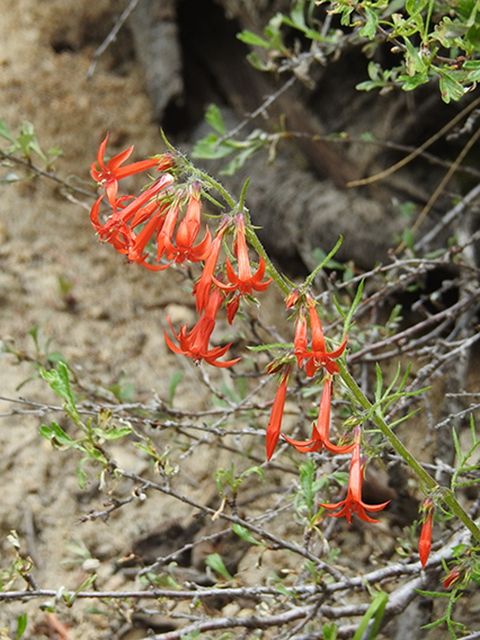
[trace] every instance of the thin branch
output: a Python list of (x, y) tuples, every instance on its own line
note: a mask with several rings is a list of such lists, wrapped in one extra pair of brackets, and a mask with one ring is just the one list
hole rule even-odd
[(120, 30), (137, 5), (140, 0), (131, 0), (129, 4), (120, 16), (112, 29), (106, 38), (93, 54), (92, 61), (87, 73), (87, 77), (88, 79), (92, 77), (95, 71), (99, 59), (105, 51), (115, 40)]

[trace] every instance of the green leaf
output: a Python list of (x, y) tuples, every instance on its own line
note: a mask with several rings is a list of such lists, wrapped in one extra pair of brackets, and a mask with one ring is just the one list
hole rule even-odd
[[(388, 600), (388, 595), (383, 592), (379, 592), (376, 596), (364, 615), (356, 632), (352, 640), (372, 640), (375, 638), (380, 627), (381, 621), (383, 617)], [(368, 636), (364, 635), (371, 620), (374, 620), (369, 630)]]
[(247, 528), (246, 528), (238, 524), (234, 524), (231, 526), (231, 530), (242, 539), (247, 542), (253, 545), (262, 546), (262, 543), (256, 540), (250, 533)]
[(20, 640), (25, 630), (27, 625), (28, 615), (27, 613), (23, 613), (17, 617), (17, 625), (16, 640)]
[(426, 69), (426, 63), (422, 58), (419, 51), (412, 43), (408, 38), (404, 38), (404, 40), (407, 51), (405, 55), (407, 71), (407, 73), (411, 76), (415, 75), (415, 73), (423, 73)]
[(172, 405), (175, 395), (176, 390), (179, 384), (183, 378), (183, 376), (182, 372), (178, 371), (177, 371), (171, 376), (170, 380), (169, 391), (169, 404)]
[(407, 0), (405, 4), (405, 8), (410, 16), (420, 13), (428, 4), (430, 0)]
[(205, 115), (205, 119), (210, 125), (216, 131), (221, 135), (223, 135), (226, 133), (226, 129), (220, 109), (215, 104), (211, 104), (208, 108)]
[(64, 408), (77, 425), (83, 426), (75, 404), (75, 399), (70, 384), (68, 368), (64, 362), (58, 362), (57, 368), (50, 371), (44, 369), (40, 369), (40, 374), (43, 379), (47, 381), (52, 390), (65, 400)]
[(120, 439), (132, 433), (132, 429), (130, 426), (120, 427), (121, 428), (113, 427), (106, 430), (97, 428), (94, 429), (94, 432), (100, 437), (106, 440), (115, 440)]
[(331, 622), (333, 623), (325, 623), (323, 626), (323, 639), (326, 640), (336, 640), (338, 632), (338, 627), (335, 623)]
[(0, 118), (0, 137), (3, 137), (14, 145), (17, 146), (17, 142), (15, 138), (11, 135), (9, 129), (3, 119)]
[(221, 556), (217, 553), (214, 553), (207, 556), (205, 560), (205, 564), (226, 580), (230, 581), (234, 579), (228, 571)]
[(299, 0), (296, 4), (292, 9), (290, 15), (292, 22), (298, 29), (305, 32), (308, 28), (306, 23), (304, 14), (305, 8), (305, 0)]
[(376, 36), (379, 20), (378, 14), (365, 4), (363, 8), (366, 18), (365, 24), (360, 31), (360, 35), (369, 39), (372, 39)]
[(64, 446), (72, 447), (76, 442), (55, 422), (53, 420), (50, 426), (46, 425), (41, 425), (40, 430), (39, 428), (40, 435), (48, 440), (52, 441), (53, 444), (66, 445)]
[(246, 44), (255, 46), (259, 46), (265, 48), (270, 48), (270, 42), (264, 39), (250, 31), (245, 30), (237, 34), (237, 38)]
[(208, 135), (204, 138), (197, 141), (194, 146), (191, 154), (193, 158), (212, 159), (220, 159), (234, 152), (234, 147), (226, 141), (219, 143), (218, 142), (219, 137), (213, 133)]
[(461, 83), (454, 77), (452, 73), (449, 73), (443, 70), (440, 74), (440, 88), (441, 96), (444, 102), (448, 104), (451, 100), (458, 101), (463, 97), (465, 93), (465, 89)]

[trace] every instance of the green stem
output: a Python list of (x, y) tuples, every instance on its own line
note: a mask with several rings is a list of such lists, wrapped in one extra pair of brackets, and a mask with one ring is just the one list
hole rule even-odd
[(271, 276), (278, 287), (285, 295), (289, 294), (292, 288), (281, 275), (273, 264), (255, 232), (250, 231), (249, 227), (248, 236), (248, 241), (263, 259), (265, 263), (266, 272)]
[(339, 373), (344, 383), (360, 406), (368, 412), (372, 414), (372, 420), (394, 449), (417, 475), (425, 487), (432, 494), (436, 497), (440, 498), (462, 522), (468, 529), (476, 540), (480, 543), (480, 529), (458, 502), (454, 494), (449, 488), (439, 485), (431, 475), (427, 472), (399, 439), (387, 424), (383, 418), (376, 412), (372, 412), (373, 405), (367, 398), (358, 386), (346, 367), (345, 363), (340, 360), (336, 360), (339, 367)]
[(198, 169), (192, 165), (190, 165), (191, 169), (200, 177), (213, 188), (217, 190), (218, 192), (224, 199), (232, 210), (238, 210), (238, 204), (236, 201), (220, 182), (219, 182), (213, 178), (207, 173)]
[(245, 216), (245, 219), (248, 224), (247, 231), (248, 236), (247, 239), (252, 246), (263, 259), (265, 263), (266, 272), (271, 276), (276, 284), (282, 292), (286, 295), (291, 291), (291, 287), (274, 266), (258, 237), (251, 227), (250, 215), (247, 209), (243, 206), (241, 207), (238, 203), (225, 188), (222, 184), (217, 181), (208, 174), (191, 165), (193, 170), (206, 182), (219, 193), (226, 202), (233, 212), (242, 210)]

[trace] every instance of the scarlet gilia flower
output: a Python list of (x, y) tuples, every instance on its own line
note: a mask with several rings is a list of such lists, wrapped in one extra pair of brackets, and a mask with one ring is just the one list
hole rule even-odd
[(428, 560), (431, 548), (431, 542), (433, 523), (435, 506), (433, 500), (427, 497), (424, 501), (421, 508), (425, 515), (424, 516), (419, 542), (419, 555), (422, 567), (424, 568)]
[(339, 373), (338, 365), (333, 361), (344, 353), (346, 345), (346, 335), (340, 346), (336, 349), (328, 352), (326, 348), (322, 325), (313, 298), (308, 295), (308, 307), (312, 339), (310, 349), (306, 348), (305, 344), (306, 334), (306, 319), (300, 314), (297, 323), (297, 331), (295, 349), (295, 353), (300, 368), (306, 359), (305, 367), (305, 371), (308, 377), (314, 376), (318, 369), (322, 367), (331, 375)]
[(235, 273), (229, 258), (226, 261), (226, 275), (230, 284), (224, 283), (214, 279), (216, 285), (225, 291), (238, 291), (238, 295), (252, 295), (252, 291), (264, 291), (272, 281), (272, 277), (264, 282), (261, 281), (265, 273), (265, 262), (260, 256), (258, 269), (254, 275), (252, 274), (245, 235), (245, 223), (243, 213), (237, 212), (234, 219), (236, 230), (236, 236), (234, 244), (234, 250), (237, 260), (238, 275)]
[(206, 259), (210, 253), (211, 247), (211, 234), (207, 227), (204, 239), (194, 247), (194, 243), (200, 230), (201, 208), (200, 196), (201, 192), (201, 184), (195, 183), (190, 188), (189, 200), (185, 216), (181, 221), (178, 228), (176, 236), (176, 246), (172, 244), (171, 237), (165, 237), (165, 242), (166, 256), (168, 260), (172, 260), (177, 263), (181, 263), (188, 259), (191, 262), (198, 262)]
[[(163, 227), (167, 205), (161, 202), (160, 196), (173, 184), (173, 177), (169, 174), (165, 174), (139, 196), (124, 206), (124, 203), (131, 199), (125, 197), (117, 198), (113, 212), (103, 225), (99, 219), (99, 208), (104, 195), (100, 196), (94, 204), (90, 214), (91, 221), (101, 240), (111, 243), (117, 251), (126, 255), (129, 260), (141, 264), (150, 269), (156, 269), (165, 268), (145, 263), (149, 253), (144, 254), (145, 247), (154, 233), (158, 234)], [(146, 222), (146, 223), (138, 235), (134, 228)]]
[(331, 406), (332, 384), (332, 376), (328, 375), (325, 380), (319, 410), (317, 422), (313, 424), (312, 436), (310, 440), (304, 441), (298, 441), (286, 436), (282, 437), (299, 451), (303, 453), (318, 451), (324, 448), (334, 454), (343, 454), (351, 452), (355, 448), (355, 443), (347, 445), (335, 445), (329, 441), (329, 433)]
[(210, 252), (206, 260), (202, 271), (202, 275), (196, 283), (193, 290), (193, 294), (196, 298), (196, 308), (200, 314), (205, 308), (209, 299), (213, 281), (213, 277), (217, 264), (223, 240), (224, 235), (230, 223), (230, 218), (226, 217), (221, 223), (211, 244)]
[(349, 476), (349, 481), (347, 493), (347, 497), (343, 500), (333, 504), (318, 503), (324, 508), (328, 510), (341, 509), (337, 513), (327, 514), (333, 517), (341, 517), (345, 516), (349, 524), (351, 524), (352, 517), (355, 513), (362, 520), (375, 523), (380, 521), (370, 518), (365, 511), (371, 511), (376, 512), (385, 508), (390, 501), (379, 504), (373, 505), (366, 504), (362, 499), (363, 468), (361, 463), (360, 442), (360, 429), (356, 429), (355, 440), (352, 455)]
[(195, 326), (187, 334), (187, 325), (181, 328), (177, 335), (173, 329), (169, 316), (168, 322), (173, 334), (178, 342), (180, 346), (175, 345), (165, 331), (165, 340), (170, 349), (176, 353), (192, 358), (197, 365), (203, 360), (211, 365), (219, 367), (229, 367), (238, 362), (242, 358), (237, 358), (223, 362), (218, 362), (218, 359), (224, 355), (231, 345), (231, 343), (223, 347), (208, 348), (211, 335), (215, 326), (216, 316), (224, 298), (223, 294), (218, 290), (213, 290), (208, 301), (203, 314)]
[[(282, 369), (281, 381), (276, 394), (266, 432), (266, 446), (267, 460), (271, 459), (280, 435), (282, 419), (285, 405), (288, 381), (292, 370), (291, 366), (287, 366)], [(281, 368), (276, 365), (267, 372), (271, 373), (276, 373)]]
[(108, 201), (114, 210), (116, 206), (116, 200), (118, 189), (118, 181), (126, 177), (143, 171), (162, 164), (162, 169), (164, 170), (173, 166), (173, 158), (170, 156), (170, 162), (165, 163), (165, 159), (161, 160), (154, 158), (133, 163), (124, 167), (120, 166), (129, 158), (133, 151), (134, 147), (133, 145), (124, 151), (118, 154), (105, 163), (104, 157), (106, 148), (109, 136), (108, 132), (105, 138), (100, 145), (97, 155), (97, 162), (91, 165), (91, 174), (93, 178), (105, 191)]

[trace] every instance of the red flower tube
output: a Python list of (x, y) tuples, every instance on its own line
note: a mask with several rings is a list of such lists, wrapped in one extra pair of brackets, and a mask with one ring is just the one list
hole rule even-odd
[(431, 548), (431, 542), (433, 523), (435, 506), (433, 500), (427, 497), (424, 501), (422, 506), (422, 510), (425, 513), (419, 540), (419, 555), (422, 566), (424, 568), (428, 560)]

